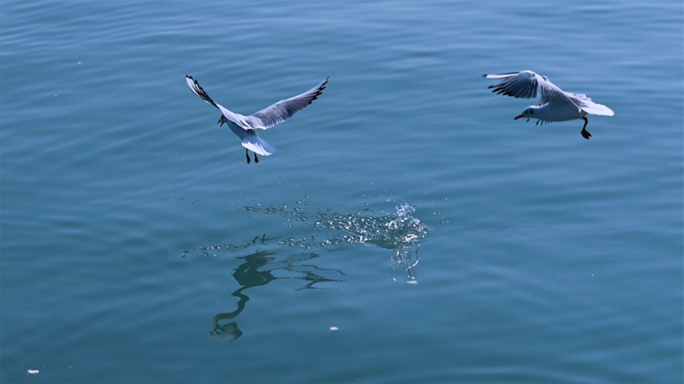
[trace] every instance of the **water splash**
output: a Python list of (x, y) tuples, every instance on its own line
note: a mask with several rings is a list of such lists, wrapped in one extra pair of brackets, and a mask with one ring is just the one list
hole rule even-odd
[(244, 209), (250, 212), (268, 215), (275, 214), (286, 217), (286, 224), (293, 228), (300, 224), (304, 224), (306, 235), (294, 236), (278, 240), (280, 245), (305, 249), (310, 249), (318, 247), (337, 246), (347, 243), (365, 244), (375, 246), (394, 251), (394, 255), (391, 258), (396, 267), (402, 267), (406, 272), (406, 282), (414, 284), (418, 282), (414, 268), (420, 263), (416, 252), (420, 241), (428, 235), (428, 227), (415, 216), (416, 208), (407, 203), (397, 206), (394, 214), (378, 216), (366, 213), (372, 210), (367, 208), (362, 211), (348, 214), (341, 214), (329, 208), (325, 209), (313, 209), (307, 203), (298, 202), (293, 206), (285, 205), (265, 208), (250, 206)]
[(334, 213), (319, 213), (315, 226), (318, 228), (329, 229), (345, 232), (341, 237), (334, 237), (330, 240), (337, 240), (350, 243), (370, 243), (388, 249), (395, 249), (412, 245), (427, 235), (427, 227), (420, 220), (414, 217), (415, 208), (405, 203), (396, 208), (395, 216), (382, 216), (378, 217), (356, 213), (341, 215)]
[(393, 214), (374, 215), (372, 209), (367, 207), (359, 212), (341, 214), (331, 208), (314, 207), (308, 202), (297, 201), (293, 203), (269, 207), (255, 206), (242, 207), (246, 212), (262, 215), (275, 215), (281, 217), (284, 225), (291, 229), (288, 236), (278, 236), (268, 239), (264, 234), (242, 244), (225, 244), (206, 247), (191, 248), (183, 252), (182, 257), (192, 254), (199, 254), (203, 256), (216, 256), (222, 252), (233, 252), (242, 251), (255, 245), (266, 246), (274, 239), (279, 246), (297, 248), (308, 251), (322, 247), (337, 247), (350, 243), (374, 246), (393, 251), (391, 258), (394, 267), (405, 269), (405, 281), (413, 284), (417, 283), (415, 268), (420, 261), (418, 254), (419, 242), (429, 234), (429, 228), (415, 216), (416, 208), (408, 203), (403, 203), (396, 207)]
[[(418, 257), (418, 247), (413, 251), (408, 248), (402, 248), (396, 250), (395, 254), (392, 256), (392, 260), (395, 264), (395, 266), (403, 268), (405, 272), (405, 281), (409, 284), (418, 284), (417, 275), (415, 271), (415, 267), (419, 264), (420, 260)], [(396, 278), (393, 280), (396, 281)]]

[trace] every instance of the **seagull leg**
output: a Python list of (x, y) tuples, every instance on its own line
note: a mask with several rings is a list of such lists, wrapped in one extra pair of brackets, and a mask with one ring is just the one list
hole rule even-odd
[(581, 134), (585, 139), (589, 140), (590, 136), (591, 138), (591, 133), (586, 130), (586, 127), (588, 123), (588, 119), (586, 117), (582, 117), (582, 118), (585, 122), (583, 128), (581, 132)]
[(255, 163), (258, 164), (259, 162), (259, 160), (256, 151), (254, 154)]
[(249, 164), (251, 160), (248, 152), (248, 149), (246, 149), (246, 155), (247, 163)]

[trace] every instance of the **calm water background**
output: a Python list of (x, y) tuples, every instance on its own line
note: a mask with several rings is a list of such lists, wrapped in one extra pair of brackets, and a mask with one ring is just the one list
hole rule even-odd
[[(684, 6), (681, 1), (574, 1), (546, 6), (547, 2), (401, 2), (170, 2), (8, 1), (0, 7), (1, 183), (1, 381), (9, 383), (229, 382), (570, 382), (671, 383), (683, 381), (683, 247)], [(590, 117), (590, 142), (580, 137), (581, 120), (539, 126), (512, 118), (533, 102), (491, 95), (481, 74), (533, 69), (566, 90), (585, 93), (616, 111), (614, 117)], [(319, 100), (287, 122), (262, 134), (279, 152), (247, 166), (238, 138), (216, 124), (220, 114), (186, 89), (185, 74), (195, 76), (214, 99), (234, 111), (247, 114), (304, 91), (330, 76), (330, 84)]]

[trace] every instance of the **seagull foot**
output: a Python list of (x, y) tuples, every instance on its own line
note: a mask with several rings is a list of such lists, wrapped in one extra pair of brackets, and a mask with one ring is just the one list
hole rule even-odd
[(585, 122), (583, 128), (581, 132), (581, 134), (585, 139), (589, 140), (590, 136), (591, 138), (591, 133), (586, 130), (586, 127), (588, 123), (588, 119), (586, 117), (582, 117), (582, 118), (584, 121)]
[(254, 159), (256, 164), (260, 163), (259, 162), (259, 161), (258, 157), (256, 153), (254, 153)]
[(584, 129), (581, 131), (581, 135), (586, 139), (589, 140), (590, 136), (591, 138), (591, 133)]

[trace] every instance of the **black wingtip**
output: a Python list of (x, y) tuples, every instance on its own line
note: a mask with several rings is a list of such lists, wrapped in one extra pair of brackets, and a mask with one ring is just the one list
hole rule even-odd
[(326, 89), (327, 84), (329, 79), (329, 76), (319, 85), (318, 90), (316, 97), (321, 94), (324, 89)]

